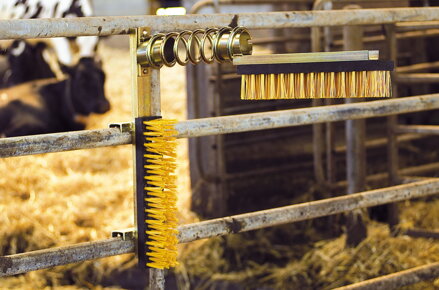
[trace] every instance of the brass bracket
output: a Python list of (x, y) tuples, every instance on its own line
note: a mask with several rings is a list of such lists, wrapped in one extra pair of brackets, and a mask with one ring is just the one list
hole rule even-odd
[(120, 238), (125, 241), (127, 240), (131, 240), (135, 239), (137, 235), (137, 230), (136, 232), (135, 228), (129, 228), (125, 229), (112, 231), (111, 236), (113, 238)]
[[(136, 55), (136, 58), (138, 58), (138, 49), (142, 43), (146, 42), (151, 36), (151, 29), (148, 27), (139, 27), (141, 28), (137, 28), (135, 32), (136, 50), (131, 52), (132, 53)], [(147, 66), (141, 65), (136, 59), (137, 65), (137, 75), (140, 77), (147, 75), (149, 71), (149, 67)]]
[(134, 131), (134, 123), (132, 122), (123, 122), (119, 123), (113, 123), (109, 124), (109, 128), (117, 128), (122, 133), (133, 133)]

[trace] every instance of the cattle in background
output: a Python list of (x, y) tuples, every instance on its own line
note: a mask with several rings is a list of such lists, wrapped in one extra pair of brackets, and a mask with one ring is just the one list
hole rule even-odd
[[(93, 59), (89, 58), (82, 58), (76, 66), (70, 68), (67, 72), (67, 78), (63, 80), (49, 79), (34, 81), (16, 86), (12, 88), (0, 90), (0, 135), (9, 137), (59, 132), (85, 129), (85, 125), (77, 120), (79, 115), (88, 115), (91, 113), (103, 113), (109, 110), (109, 103), (105, 98), (103, 90), (97, 90), (95, 85), (92, 90), (86, 85), (92, 82), (103, 83), (105, 78), (103, 71), (97, 66)], [(96, 71), (101, 71), (97, 75)]]
[(22, 40), (15, 40), (9, 48), (6, 54), (7, 62), (9, 67), (2, 78), (2, 87), (8, 87), (33, 80), (50, 78), (54, 78), (55, 74), (47, 61), (44, 57), (44, 52), (46, 48), (46, 44), (41, 42), (32, 45)]
[[(41, 79), (56, 76), (62, 79), (63, 72), (72, 71), (84, 58), (88, 64), (93, 59), (96, 65), (89, 68), (92, 69), (99, 66), (99, 70), (87, 75), (99, 75), (102, 70), (100, 70), (100, 60), (96, 54), (98, 42), (98, 37), (91, 36), (87, 37), (79, 37), (68, 39), (63, 37), (53, 38), (42, 40), (40, 39), (30, 42), (22, 40), (16, 41), (6, 51), (9, 67), (2, 80), (0, 87), (8, 87), (32, 80)], [(92, 16), (92, 8), (88, 0), (0, 0), (0, 18), (14, 19), (25, 18), (49, 18), (72, 17)], [(104, 90), (104, 82), (94, 82), (92, 77), (89, 81), (79, 85), (87, 86), (88, 91), (97, 91)], [(93, 88), (97, 86), (101, 87)]]
[[(77, 17), (92, 16), (93, 12), (92, 7), (89, 0), (0, 0), (0, 19), (22, 19), (45, 18), (64, 18)], [(77, 49), (79, 58), (86, 57), (94, 57), (98, 43), (98, 37), (94, 36), (84, 36), (70, 39), (62, 37), (48, 39), (49, 46), (54, 50), (61, 64), (69, 66), (74, 65), (74, 56), (73, 51)]]

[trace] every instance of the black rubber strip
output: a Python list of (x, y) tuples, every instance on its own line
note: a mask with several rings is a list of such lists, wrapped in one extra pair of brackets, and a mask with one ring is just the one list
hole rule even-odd
[(394, 62), (385, 60), (369, 60), (365, 61), (350, 61), (328, 62), (299, 63), (283, 64), (266, 64), (244, 65), (237, 65), (237, 73), (241, 75), (266, 74), (296, 73), (326, 72), (341, 72), (364, 71), (394, 71)]
[(146, 131), (146, 127), (142, 122), (162, 118), (157, 116), (150, 117), (140, 117), (135, 119), (135, 138), (136, 158), (135, 162), (136, 170), (136, 206), (137, 240), (137, 247), (136, 251), (138, 259), (138, 265), (140, 269), (144, 269), (149, 268), (145, 265), (149, 262), (146, 253), (148, 252), (146, 244), (147, 238), (146, 232), (148, 229), (145, 222), (146, 218), (146, 214), (145, 210), (147, 207), (147, 203), (145, 202), (146, 192), (144, 189), (147, 185), (147, 182), (145, 178), (146, 172), (145, 165), (148, 165), (143, 155), (146, 153), (144, 145), (146, 142), (145, 137), (143, 133)]

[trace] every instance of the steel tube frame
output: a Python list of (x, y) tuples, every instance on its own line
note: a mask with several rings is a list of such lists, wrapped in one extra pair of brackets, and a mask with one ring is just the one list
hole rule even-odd
[(429, 7), (427, 8), (399, 8), (377, 9), (362, 9), (354, 12), (341, 10), (323, 11), (266, 12), (258, 13), (226, 14), (196, 15), (188, 15), (168, 17), (164, 16), (129, 16), (68, 18), (58, 19), (24, 19), (0, 20), (0, 39), (16, 39), (85, 36), (103, 36), (125, 34), (129, 34), (132, 29), (140, 27), (160, 27), (161, 32), (177, 31), (186, 29), (191, 30), (200, 28), (200, 22), (205, 27), (227, 26), (235, 22), (240, 26), (244, 26), (250, 29), (277, 28), (288, 28), (330, 26), (386, 24), (400, 22), (423, 21), (439, 20), (439, 8)]
[(435, 125), (401, 125), (397, 126), (396, 131), (398, 133), (413, 133), (418, 134), (435, 135), (439, 135), (439, 126)]
[[(347, 189), (347, 194), (352, 194), (358, 192), (364, 191), (366, 187), (366, 150), (365, 146), (366, 132), (366, 119), (358, 119), (356, 120), (347, 120), (345, 123), (346, 133), (346, 179), (348, 184)], [(356, 210), (347, 214), (346, 223), (347, 233), (346, 246), (351, 247), (355, 247), (367, 237), (367, 228), (361, 210)], [(363, 27), (359, 26), (345, 26), (343, 30), (344, 50), (363, 50)], [(345, 100), (345, 104), (352, 104), (364, 101), (364, 99), (349, 98)], [(357, 5), (348, 5), (343, 9), (349, 9), (353, 12), (361, 7)]]
[(379, 277), (342, 287), (334, 289), (335, 290), (386, 290), (395, 289), (406, 286), (418, 283), (423, 281), (430, 280), (434, 279), (439, 276), (439, 262), (437, 262), (413, 268), (395, 273)]
[[(329, 106), (287, 110), (259, 113), (196, 119), (179, 122), (176, 126), (178, 133), (177, 138), (189, 138), (213, 135), (234, 133), (313, 124), (328, 122), (377, 117), (436, 109), (439, 109), (439, 94), (426, 95), (410, 97), (399, 99), (382, 100), (351, 104), (333, 105)], [(0, 158), (38, 154), (42, 153), (57, 152), (128, 144), (132, 144), (132, 137), (130, 132), (121, 133), (118, 129), (95, 130), (17, 137), (0, 139)]]
[[(243, 214), (210, 220), (181, 226), (178, 229), (180, 233), (178, 238), (180, 243), (186, 243), (202, 239), (249, 231), (284, 224), (302, 221), (372, 206), (432, 195), (439, 192), (439, 178), (431, 178), (426, 180), (344, 196), (315, 201)], [(118, 238), (43, 250), (26, 253), (0, 257), (0, 277), (14, 275), (36, 270), (93, 259), (134, 252), (135, 245), (133, 240), (124, 241)]]
[[(0, 20), (0, 39), (13, 39), (59, 37), (96, 35), (100, 36), (130, 33), (131, 29), (138, 27), (160, 27), (161, 32), (185, 29), (197, 29), (202, 22), (205, 26), (226, 26), (236, 22), (251, 29), (328, 26), (385, 24), (409, 21), (427, 21), (439, 19), (439, 8), (396, 8), (376, 10), (370, 9), (360, 10), (355, 13), (348, 11), (279, 12), (265, 13), (229, 14), (166, 17), (154, 16), (114, 17), (98, 17), (75, 19), (42, 19)], [(198, 227), (193, 225), (181, 226), (180, 241), (186, 241), (251, 230), (338, 213), (350, 210), (434, 194), (439, 190), (439, 182), (436, 178), (415, 183), (308, 203), (198, 223)], [(326, 115), (322, 118), (316, 116), (322, 113), (320, 108), (305, 110), (291, 110), (297, 112), (299, 116), (288, 114), (292, 112), (282, 111), (269, 114), (265, 113), (202, 119), (183, 122), (177, 125), (180, 138), (213, 135), (318, 123), (389, 115), (439, 108), (438, 96), (432, 98), (420, 97), (405, 102), (400, 100), (396, 102), (386, 101), (395, 107), (390, 110), (385, 106), (381, 108), (355, 105), (351, 107), (347, 105), (331, 106), (342, 110), (334, 115)], [(95, 242), (88, 246), (82, 245), (71, 246), (62, 254), (65, 259), (62, 262), (56, 252), (58, 248), (0, 258), (0, 276), (12, 275), (9, 270), (34, 255), (32, 259), (20, 265), (31, 265), (42, 268), (112, 255), (133, 251), (133, 243), (123, 242), (124, 247), (112, 251), (96, 249), (96, 243), (116, 243), (122, 241), (115, 239), (105, 241)], [(47, 257), (51, 251), (56, 258), (49, 261)], [(82, 250), (71, 252), (71, 248), (85, 247)], [(161, 272), (156, 281), (163, 280)], [(322, 110), (331, 112), (329, 107)], [(417, 109), (413, 110), (413, 105), (417, 105)], [(71, 148), (79, 149), (82, 145)], [(14, 274), (26, 272), (22, 270)], [(83, 142), (88, 145), (93, 142)]]
[(333, 105), (329, 106), (297, 109), (285, 110), (270, 112), (248, 114), (197, 119), (180, 122), (175, 126), (178, 133), (177, 138), (187, 138), (252, 131), (295, 126), (307, 125), (326, 122), (343, 121), (350, 119), (359, 119), (375, 117), (380, 117), (399, 114), (435, 109), (439, 108), (439, 94), (430, 94), (421, 96), (402, 98), (404, 99), (392, 99), (350, 104)]
[(402, 74), (398, 74), (395, 78), (395, 81), (399, 84), (422, 84), (420, 83), (432, 84), (439, 83), (439, 73), (406, 73)]

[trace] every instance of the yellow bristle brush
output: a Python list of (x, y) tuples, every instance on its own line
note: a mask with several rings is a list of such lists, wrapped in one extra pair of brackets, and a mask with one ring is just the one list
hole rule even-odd
[(158, 117), (136, 118), (136, 131), (140, 127), (141, 131), (136, 136), (136, 146), (143, 146), (143, 150), (139, 150), (138, 158), (142, 158), (143, 171), (145, 175), (142, 184), (137, 184), (138, 202), (137, 206), (139, 263), (148, 267), (160, 269), (166, 269), (177, 266), (177, 246), (178, 242), (177, 235), (177, 206), (176, 177), (175, 173), (176, 165), (176, 139), (175, 120), (165, 120)]
[(391, 97), (391, 78), (390, 73), (394, 68), (393, 61), (378, 60), (378, 51), (343, 51), (341, 52), (303, 53), (245, 56), (235, 58), (233, 62), (237, 67), (238, 74), (242, 75), (241, 94), (241, 99), (250, 100), (295, 99), (330, 98), (364, 98)]

